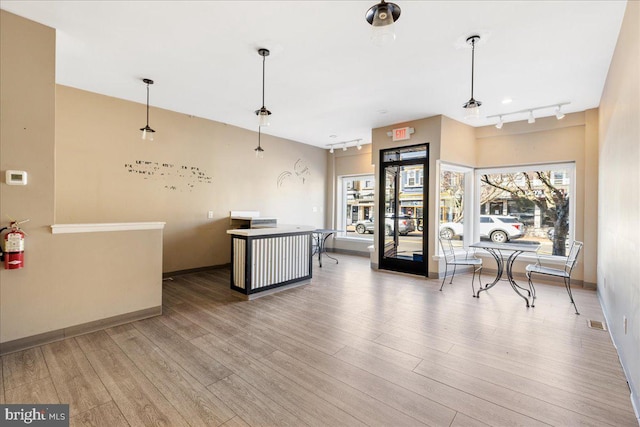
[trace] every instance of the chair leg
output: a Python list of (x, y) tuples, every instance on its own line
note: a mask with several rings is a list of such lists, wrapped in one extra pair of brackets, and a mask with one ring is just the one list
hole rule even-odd
[(573, 298), (570, 286), (570, 276), (567, 280), (567, 278), (564, 279), (565, 283), (565, 286), (569, 295), (571, 303), (574, 305), (575, 312), (578, 316), (580, 314), (578, 311), (577, 307)]
[(531, 279), (531, 272), (527, 272), (526, 274), (528, 279), (528, 283), (529, 285), (530, 291), (529, 295), (532, 297), (532, 301), (531, 306), (534, 307), (536, 297), (535, 292), (535, 287)]
[(476, 297), (475, 286), (474, 288), (474, 283), (476, 272), (478, 272), (478, 274), (480, 286), (481, 288), (481, 271), (482, 267), (479, 267), (477, 270), (474, 266), (473, 268), (472, 285), (472, 296), (475, 297)]
[(442, 285), (441, 283), (440, 291), (442, 291), (447, 275), (448, 268), (448, 264), (445, 264), (445, 272), (443, 278)]
[(452, 284), (452, 281), (454, 277), (456, 272), (456, 267), (458, 266), (454, 265), (454, 267), (452, 275), (450, 280), (450, 284)]

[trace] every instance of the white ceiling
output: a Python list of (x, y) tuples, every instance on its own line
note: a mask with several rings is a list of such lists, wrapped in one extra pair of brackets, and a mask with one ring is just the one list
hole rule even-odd
[[(369, 144), (372, 128), (442, 114), (477, 127), (497, 122), (485, 116), (565, 102), (564, 112), (575, 112), (598, 106), (627, 1), (396, 1), (403, 11), (396, 25), (397, 40), (390, 46), (379, 48), (370, 41), (371, 26), (364, 19), (365, 13), (377, 0), (328, 1), (1, 1), (1, 8), (57, 29), (57, 83), (144, 104), (146, 93), (142, 78), (152, 78), (150, 105), (258, 131), (255, 110), (261, 106), (262, 58), (256, 51), (260, 46), (272, 50), (266, 61), (266, 107), (272, 111), (271, 122), (265, 133), (321, 147), (332, 143), (360, 139)], [(470, 98), (471, 50), (464, 40), (475, 33), (482, 35), (476, 49), (475, 98), (483, 102), (481, 120), (465, 120), (462, 105)], [(162, 124), (154, 120), (152, 112), (149, 124), (161, 134)], [(552, 116), (552, 108), (536, 112), (536, 116)], [(506, 117), (507, 122), (526, 118), (526, 114)], [(144, 126), (146, 112), (140, 108), (140, 127)], [(501, 103), (506, 96), (514, 100), (509, 105)]]

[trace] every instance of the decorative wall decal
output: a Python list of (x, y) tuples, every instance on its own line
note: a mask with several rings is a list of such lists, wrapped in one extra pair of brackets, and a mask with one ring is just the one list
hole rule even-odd
[(277, 186), (281, 187), (288, 181), (298, 181), (305, 185), (306, 181), (311, 175), (310, 170), (306, 163), (303, 159), (299, 158), (294, 164), (293, 168), (293, 172), (289, 171), (284, 171), (279, 174), (277, 181)]
[(150, 180), (163, 182), (164, 189), (182, 191), (186, 190), (191, 191), (196, 185), (205, 184), (212, 184), (213, 179), (206, 171), (202, 170), (198, 167), (181, 165), (177, 166), (174, 164), (140, 160), (135, 161), (124, 165), (127, 172), (138, 176), (142, 176), (144, 180)]

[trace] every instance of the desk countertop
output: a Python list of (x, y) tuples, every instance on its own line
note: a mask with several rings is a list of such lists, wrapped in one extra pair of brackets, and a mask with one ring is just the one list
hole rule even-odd
[(277, 227), (269, 228), (243, 229), (235, 229), (227, 230), (227, 234), (251, 237), (255, 236), (259, 236), (281, 234), (285, 234), (305, 232), (311, 232), (315, 230), (315, 227), (311, 226), (301, 225), (278, 225)]

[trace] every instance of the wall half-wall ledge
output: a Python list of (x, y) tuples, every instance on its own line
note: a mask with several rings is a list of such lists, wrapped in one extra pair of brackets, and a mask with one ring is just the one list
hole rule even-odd
[(128, 231), (145, 230), (160, 229), (164, 229), (166, 222), (134, 222), (132, 223), (108, 223), (64, 224), (57, 224), (51, 225), (52, 234), (86, 233), (97, 232)]

